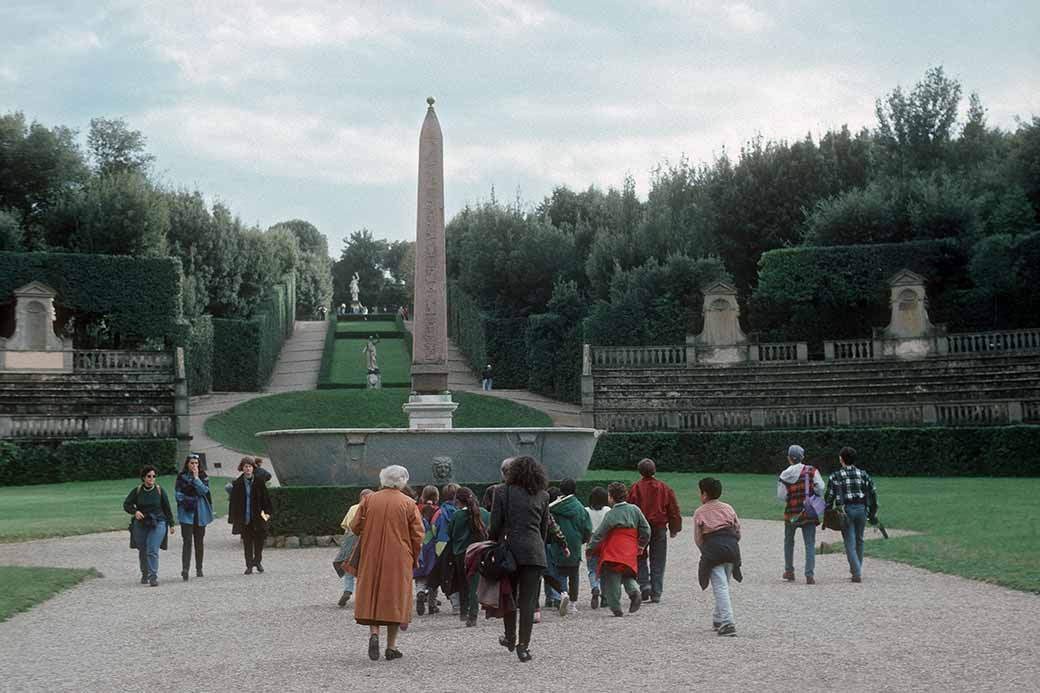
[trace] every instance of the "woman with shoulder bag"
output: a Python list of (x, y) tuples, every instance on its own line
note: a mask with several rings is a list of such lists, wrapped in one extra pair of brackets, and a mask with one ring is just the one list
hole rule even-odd
[(200, 469), (199, 456), (193, 453), (188, 455), (181, 471), (176, 480), (175, 495), (178, 506), (178, 518), (182, 531), (182, 567), (181, 576), (184, 581), (188, 581), (193, 545), (194, 549), (197, 577), (203, 577), (204, 540), (206, 526), (213, 521), (212, 501), (207, 473)]
[(173, 516), (167, 495), (157, 483), (158, 470), (154, 466), (148, 465), (141, 470), (140, 476), (142, 483), (131, 491), (126, 498), (123, 505), (125, 511), (133, 516), (130, 527), (130, 547), (138, 549), (141, 584), (148, 584), (153, 587), (158, 586), (158, 551), (167, 549), (167, 531), (171, 536), (174, 532)]

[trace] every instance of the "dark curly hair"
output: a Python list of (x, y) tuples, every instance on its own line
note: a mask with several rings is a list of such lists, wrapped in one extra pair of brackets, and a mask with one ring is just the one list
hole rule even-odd
[(545, 468), (529, 456), (514, 457), (506, 470), (505, 479), (506, 484), (518, 486), (527, 491), (530, 496), (546, 489), (548, 485), (548, 480)]

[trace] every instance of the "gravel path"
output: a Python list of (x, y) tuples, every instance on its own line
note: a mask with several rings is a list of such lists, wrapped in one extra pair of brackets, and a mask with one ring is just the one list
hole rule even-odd
[[(779, 522), (746, 521), (743, 543), (745, 582), (734, 587), (733, 598), (739, 638), (717, 638), (710, 628), (712, 597), (696, 588), (696, 552), (688, 531), (671, 543), (664, 602), (619, 620), (587, 607), (587, 584), (583, 578), (579, 615), (563, 619), (547, 613), (533, 636), (534, 662), (524, 665), (496, 644), (501, 622), (481, 620), (476, 628), (465, 629), (449, 614), (418, 618), (398, 642), (406, 657), (396, 663), (366, 659), (367, 630), (353, 622), (351, 608), (337, 609), (338, 583), (329, 565), (335, 549), (268, 550), (264, 575), (243, 576), (241, 553), (225, 522), (217, 521), (207, 538), (206, 577), (182, 583), (179, 578), (179, 535), (162, 555), (158, 589), (137, 585), (136, 557), (127, 547), (126, 531), (0, 546), (0, 564), (95, 566), (105, 574), (0, 625), (0, 690), (292, 690), (503, 690), (568, 691), (613, 688), (669, 691), (708, 687), (726, 690), (1035, 690), (1040, 679), (1040, 597), (868, 558), (864, 584), (850, 584), (843, 554), (818, 556), (816, 587), (781, 582), (782, 528)], [(813, 674), (788, 680), (801, 662), (811, 663)]]

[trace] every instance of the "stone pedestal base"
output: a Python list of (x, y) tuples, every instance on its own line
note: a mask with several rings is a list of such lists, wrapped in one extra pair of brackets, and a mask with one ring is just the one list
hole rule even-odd
[(409, 415), (409, 429), (452, 429), (452, 416), (458, 405), (452, 401), (450, 394), (424, 395), (412, 394), (402, 408), (404, 412)]
[(61, 372), (70, 373), (74, 371), (73, 358), (73, 351), (70, 347), (61, 350), (51, 351), (10, 350), (0, 349), (0, 369), (15, 372)]
[(381, 389), (381, 375), (379, 369), (369, 370), (367, 374), (366, 383), (368, 389)]

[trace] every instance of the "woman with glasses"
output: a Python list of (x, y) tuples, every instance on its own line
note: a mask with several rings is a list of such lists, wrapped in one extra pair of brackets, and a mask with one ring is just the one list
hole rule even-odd
[(130, 546), (138, 550), (141, 575), (141, 584), (148, 584), (153, 587), (158, 586), (158, 551), (167, 549), (167, 533), (171, 536), (174, 532), (173, 517), (168, 497), (156, 481), (158, 472), (154, 466), (149, 465), (142, 468), (140, 476), (142, 483), (129, 493), (123, 504), (124, 510), (133, 516), (130, 527), (131, 537)]
[(208, 477), (205, 471), (200, 470), (199, 456), (193, 453), (188, 456), (181, 471), (176, 480), (175, 495), (178, 506), (178, 520), (181, 525), (182, 535), (182, 567), (181, 576), (184, 581), (188, 581), (193, 545), (196, 565), (196, 577), (203, 577), (204, 538), (206, 526), (213, 520), (212, 499), (210, 493)]

